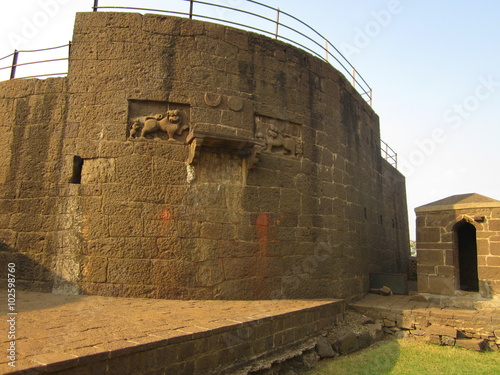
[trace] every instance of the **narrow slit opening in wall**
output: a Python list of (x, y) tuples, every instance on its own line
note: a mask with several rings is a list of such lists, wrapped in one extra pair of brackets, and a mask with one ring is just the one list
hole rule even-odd
[(84, 159), (79, 156), (74, 155), (73, 160), (73, 169), (71, 178), (69, 182), (75, 184), (79, 184), (81, 183), (82, 171), (84, 160)]
[(379, 218), (379, 224), (381, 224), (382, 226), (383, 222), (383, 215), (380, 215)]
[(365, 206), (364, 209), (364, 217), (367, 221), (368, 219), (367, 213), (367, 209)]

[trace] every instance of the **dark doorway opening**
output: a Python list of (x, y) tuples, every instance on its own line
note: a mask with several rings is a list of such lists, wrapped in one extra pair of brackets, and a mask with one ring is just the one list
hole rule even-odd
[(475, 292), (479, 291), (478, 269), (477, 260), (477, 252), (476, 229), (471, 223), (464, 223), (457, 228), (458, 253), (459, 257), (460, 290)]

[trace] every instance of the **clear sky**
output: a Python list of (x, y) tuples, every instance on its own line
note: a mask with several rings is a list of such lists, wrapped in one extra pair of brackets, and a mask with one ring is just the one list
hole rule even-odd
[[(398, 153), (399, 168), (406, 177), (411, 236), (414, 240), (414, 208), (451, 195), (476, 192), (500, 200), (500, 21), (500, 1), (493, 0), (260, 0), (262, 2), (292, 14), (310, 25), (326, 37), (345, 54), (373, 89), (373, 108), (380, 117), (382, 138)], [(91, 11), (93, 0), (24, 0), (4, 3), (0, 19), (0, 58), (9, 54), (15, 49), (34, 49), (65, 44), (71, 39), (75, 11)], [(130, 5), (158, 8), (171, 8), (180, 1), (100, 0), (100, 5)], [(245, 7), (246, 0), (215, 0), (220, 4), (236, 7)], [(227, 16), (229, 11), (218, 10), (213, 16)], [(10, 59), (0, 61), (0, 66), (9, 65)], [(0, 79), (5, 79), (6, 72), (0, 72)]]

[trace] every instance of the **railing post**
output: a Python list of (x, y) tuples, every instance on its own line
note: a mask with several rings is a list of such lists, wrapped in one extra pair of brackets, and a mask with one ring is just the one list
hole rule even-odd
[(352, 78), (353, 80), (352, 84), (355, 89), (356, 87), (356, 70), (357, 69), (353, 68)]
[(277, 8), (277, 15), (276, 24), (275, 39), (278, 39), (278, 35), (280, 18), (280, 10), (281, 9)]
[(94, 0), (93, 11), (93, 12), (97, 12), (98, 8), (98, 0)]
[(194, 1), (192, 0), (190, 0), (190, 5), (189, 18), (192, 19), (193, 17), (193, 13)]
[(372, 108), (373, 100), (373, 92), (371, 91), (373, 91), (370, 87), (370, 105)]
[(12, 66), (11, 67), (11, 72), (10, 79), (14, 79), (15, 77), (16, 70), (18, 59), (18, 55), (19, 53), (17, 49), (15, 50), (14, 50)]
[(326, 59), (327, 63), (329, 60), (329, 51), (328, 47), (329, 43), (327, 39), (325, 39), (325, 43)]
[(69, 76), (69, 71), (70, 63), (71, 53), (72, 41), (69, 41), (68, 46), (68, 74)]

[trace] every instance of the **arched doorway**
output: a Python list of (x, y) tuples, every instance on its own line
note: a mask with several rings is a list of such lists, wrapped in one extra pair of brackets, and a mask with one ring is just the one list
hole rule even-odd
[(468, 222), (462, 221), (456, 228), (456, 236), (458, 248), (459, 273), (460, 289), (464, 291), (475, 292), (479, 291), (478, 269), (477, 252), (476, 228)]

